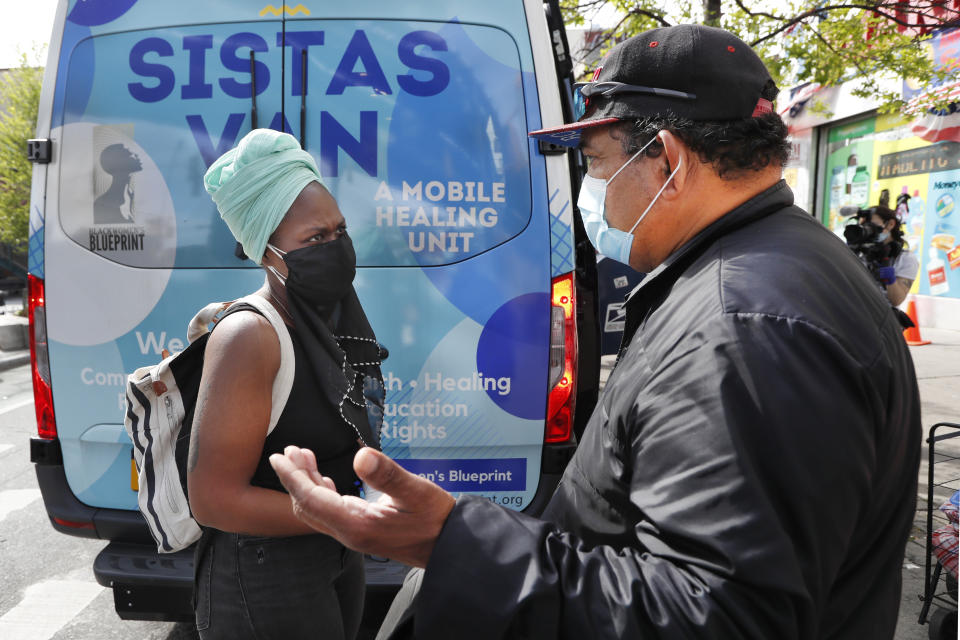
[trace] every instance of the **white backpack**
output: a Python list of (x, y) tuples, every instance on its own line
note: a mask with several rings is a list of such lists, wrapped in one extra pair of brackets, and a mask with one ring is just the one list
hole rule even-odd
[(272, 408), (267, 434), (274, 429), (285, 406), (292, 387), (295, 367), (292, 341), (281, 317), (268, 301), (258, 295), (249, 295), (233, 302), (209, 304), (190, 321), (187, 335), (189, 346), (182, 352), (166, 357), (158, 364), (139, 368), (128, 376), (126, 392), (127, 404), (124, 426), (134, 445), (134, 455), (139, 477), (138, 505), (162, 554), (183, 550), (201, 537), (201, 528), (191, 515), (186, 493), (186, 466), (190, 434), (202, 368), (203, 358), (211, 323), (216, 323), (233, 305), (248, 304), (265, 316), (277, 332), (281, 351), (280, 367), (272, 386)]

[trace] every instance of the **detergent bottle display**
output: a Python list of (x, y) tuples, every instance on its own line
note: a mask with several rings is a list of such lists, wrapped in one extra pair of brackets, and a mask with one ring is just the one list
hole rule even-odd
[(905, 211), (901, 213), (898, 206), (898, 214), (903, 224), (904, 232), (909, 248), (915, 251), (919, 251), (922, 245), (922, 240), (924, 228), (925, 208), (925, 202), (918, 189), (914, 189), (912, 198), (906, 191), (907, 187), (905, 185), (903, 197)]
[(845, 190), (844, 173), (843, 167), (837, 166), (832, 168), (831, 173), (832, 173), (830, 185), (829, 198), (829, 214), (831, 222), (831, 228), (836, 223), (837, 219), (840, 215), (839, 211), (842, 204)]
[(855, 205), (853, 190), (853, 182), (856, 175), (857, 163), (857, 157), (855, 153), (851, 153), (847, 156), (845, 172), (845, 182), (844, 195), (842, 205)]
[(945, 265), (944, 261), (939, 258), (937, 247), (931, 246), (929, 250), (929, 259), (927, 263), (926, 270), (930, 295), (942, 295), (948, 293), (950, 289), (947, 281)]
[(874, 155), (873, 151), (874, 143), (872, 139), (875, 117), (864, 121), (838, 127), (830, 131), (828, 141), (828, 150), (825, 171), (830, 181), (820, 197), (820, 213), (822, 222), (841, 237), (847, 218), (840, 214), (840, 209), (845, 206), (866, 206), (870, 200), (871, 184), (870, 160)]
[[(924, 254), (921, 259), (921, 271), (923, 275), (917, 289), (917, 293), (945, 297), (960, 297), (960, 218), (955, 210), (957, 198), (960, 197), (960, 170), (930, 174), (927, 196), (928, 204), (924, 206), (923, 241)], [(922, 199), (918, 193), (910, 202), (912, 213), (914, 201)]]
[(911, 197), (908, 192), (908, 188), (905, 184), (901, 189), (901, 193), (898, 195), (895, 206), (895, 210), (902, 220), (906, 219), (910, 213), (909, 201)]
[(922, 230), (925, 213), (925, 202), (919, 189), (914, 189), (912, 197), (909, 202), (909, 216), (903, 221), (910, 226), (912, 231), (916, 228)]
[(869, 202), (870, 180), (869, 172), (867, 166), (860, 165), (856, 167), (851, 186), (851, 205), (863, 208), (870, 206)]

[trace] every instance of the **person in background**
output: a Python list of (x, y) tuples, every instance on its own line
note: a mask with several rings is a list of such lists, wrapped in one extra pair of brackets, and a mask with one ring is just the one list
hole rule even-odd
[(284, 488), (268, 462), (268, 456), (296, 444), (341, 495), (357, 495), (359, 485), (351, 463), (360, 445), (377, 446), (379, 411), (368, 411), (370, 401), (382, 407), (382, 380), (379, 367), (379, 347), (352, 285), (356, 259), (343, 215), (322, 182), (314, 160), (290, 134), (257, 128), (211, 165), (203, 180), (220, 213), (248, 257), (266, 269), (264, 285), (255, 293), (269, 301), (286, 323), (295, 356), (293, 387), (272, 432), (267, 432), (276, 411), (271, 393), (282, 357), (277, 334), (267, 319), (255, 312), (240, 311), (224, 316), (215, 326), (207, 343), (188, 460), (189, 504), (194, 517), (205, 529), (195, 556), (196, 623), (201, 639), (311, 639), (352, 640), (358, 632), (364, 600), (363, 557), (329, 536), (321, 534), (296, 517)]
[(578, 203), (587, 233), (598, 252), (648, 274), (627, 300), (624, 336), (618, 359), (565, 474), (541, 518), (513, 512), (477, 496), (454, 497), (369, 448), (359, 451), (353, 463), (360, 477), (386, 494), (373, 504), (337, 493), (296, 446), (270, 458), (303, 521), (355, 548), (424, 568), (405, 615), (389, 616), (382, 635), (435, 639), (554, 638), (889, 640), (896, 630), (905, 544), (913, 522), (921, 442), (920, 403), (914, 370), (898, 321), (857, 256), (810, 215), (793, 205), (793, 194), (782, 178), (787, 131), (771, 102), (779, 91), (760, 59), (743, 41), (722, 30), (697, 24), (650, 30), (613, 47), (592, 81), (579, 88), (586, 108), (578, 122), (530, 134), (580, 145), (589, 162)]
[(887, 298), (893, 306), (899, 306), (905, 299), (919, 271), (919, 261), (908, 246), (904, 237), (902, 221), (894, 210), (882, 205), (860, 210), (858, 216), (861, 224), (868, 222), (878, 228), (877, 241), (886, 248), (890, 264), (878, 274), (878, 278)]
[(878, 200), (880, 206), (889, 207), (890, 201), (890, 196), (889, 189), (883, 189), (879, 197), (879, 202)]

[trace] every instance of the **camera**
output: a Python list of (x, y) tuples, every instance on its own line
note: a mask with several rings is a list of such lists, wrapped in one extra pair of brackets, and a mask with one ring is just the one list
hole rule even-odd
[[(841, 207), (841, 214), (850, 218), (844, 229), (844, 238), (849, 248), (859, 256), (875, 280), (883, 287), (892, 284), (896, 279), (894, 264), (897, 258), (903, 250), (903, 245), (899, 242), (884, 242), (879, 238), (884, 228), (871, 221), (875, 212), (873, 208), (862, 209), (854, 207)], [(891, 306), (898, 321), (904, 329), (914, 326), (912, 320), (897, 307)]]
[(884, 243), (878, 239), (883, 228), (867, 220), (860, 222), (853, 220), (844, 227), (844, 238), (849, 247), (866, 261), (868, 265), (889, 266), (893, 245)]
[(862, 259), (876, 280), (882, 284), (888, 284), (886, 276), (886, 269), (892, 266), (903, 246), (898, 243), (886, 243), (879, 239), (883, 228), (871, 222), (873, 212), (869, 209), (861, 209), (853, 207), (843, 207), (841, 211), (844, 215), (851, 215), (850, 219), (844, 229), (844, 238), (848, 247)]

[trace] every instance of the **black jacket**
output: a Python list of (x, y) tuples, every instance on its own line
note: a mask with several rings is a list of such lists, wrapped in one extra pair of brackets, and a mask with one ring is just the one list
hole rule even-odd
[(793, 194), (783, 181), (717, 220), (650, 274), (628, 299), (626, 328), (619, 356), (580, 445), (541, 521), (474, 498), (461, 498), (442, 531), (427, 569), (415, 621), (417, 638), (744, 638), (771, 640), (835, 638), (874, 640), (893, 637), (900, 600), (902, 555), (914, 512), (921, 437), (919, 396), (911, 359), (892, 310), (857, 257), (818, 222), (792, 204)]

